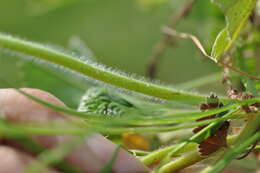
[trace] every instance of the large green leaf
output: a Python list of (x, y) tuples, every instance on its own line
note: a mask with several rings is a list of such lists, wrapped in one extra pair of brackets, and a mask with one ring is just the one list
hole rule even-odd
[(246, 23), (247, 20), (252, 10), (255, 6), (256, 2), (256, 0), (212, 0), (212, 2), (219, 6), (219, 7), (223, 12), (225, 16), (226, 20), (226, 26), (219, 34), (216, 39), (212, 49), (211, 55), (217, 59), (221, 57), (221, 55), (229, 49), (238, 36), (241, 30)]

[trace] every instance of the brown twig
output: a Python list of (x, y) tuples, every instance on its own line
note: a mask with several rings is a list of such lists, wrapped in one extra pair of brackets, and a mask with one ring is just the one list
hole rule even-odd
[(253, 75), (242, 71), (232, 66), (225, 62), (217, 60), (217, 59), (209, 55), (208, 55), (198, 38), (193, 35), (186, 33), (181, 33), (174, 30), (166, 26), (163, 28), (163, 32), (171, 36), (176, 36), (181, 38), (190, 39), (193, 41), (196, 46), (204, 56), (210, 59), (216, 63), (228, 69), (241, 74), (248, 77), (249, 78), (260, 81), (260, 78), (257, 77)]
[[(169, 46), (174, 44), (174, 42), (172, 38), (167, 34), (163, 34), (160, 40), (158, 41), (153, 49), (153, 51), (152, 56), (148, 59), (150, 59), (149, 63), (147, 65), (147, 69), (146, 73), (147, 75), (150, 79), (154, 79), (156, 75), (157, 71), (158, 65), (165, 51)], [(192, 6), (193, 6), (194, 0), (187, 0), (186, 4), (180, 10), (177, 14), (172, 17), (170, 22), (168, 26), (170, 27), (174, 27), (180, 20), (188, 15), (191, 10)]]

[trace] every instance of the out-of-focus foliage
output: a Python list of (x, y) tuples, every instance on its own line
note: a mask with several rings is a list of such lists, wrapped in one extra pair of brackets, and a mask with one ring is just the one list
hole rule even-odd
[[(163, 144), (157, 136), (161, 136), (160, 132), (174, 132), (197, 127), (201, 129), (195, 133), (187, 132), (188, 137), (170, 134), (169, 141), (176, 144), (148, 154), (143, 163), (148, 165), (161, 159), (162, 161), (156, 169), (162, 172), (172, 172), (181, 165), (187, 166), (201, 160), (204, 155), (211, 157), (210, 153), (217, 151), (220, 147), (227, 151), (222, 162), (220, 155), (218, 163), (209, 167), (207, 173), (213, 173), (216, 168), (220, 171), (241, 154), (260, 137), (258, 133), (251, 140), (250, 136), (258, 130), (260, 120), (258, 116), (253, 116), (259, 105), (258, 88), (260, 84), (240, 74), (234, 75), (230, 73), (232, 80), (237, 80), (239, 84), (229, 80), (229, 75), (226, 80), (246, 93), (233, 90), (229, 91), (230, 98), (221, 98), (223, 104), (215, 101), (216, 97), (201, 105), (201, 111), (195, 110), (194, 104), (198, 106), (200, 102), (206, 99), (205, 95), (184, 91), (180, 91), (172, 87), (166, 87), (162, 84), (152, 83), (130, 74), (144, 75), (146, 65), (150, 59), (155, 43), (162, 38), (161, 26), (171, 23), (187, 1), (161, 0), (108, 0), (104, 1), (62, 0), (14, 0), (2, 2), (0, 9), (0, 49), (0, 78), (6, 80), (16, 87), (31, 87), (43, 89), (52, 92), (71, 107), (77, 107), (80, 97), (84, 95), (77, 110), (55, 106), (24, 94), (32, 99), (63, 113), (77, 116), (82, 119), (82, 124), (73, 124), (73, 130), (64, 128), (58, 124), (52, 128), (41, 126), (29, 131), (26, 126), (21, 126), (1, 121), (6, 134), (26, 135), (38, 133), (46, 134), (69, 133), (76, 135), (86, 135), (86, 129), (111, 135), (109, 139), (123, 143), (128, 148), (147, 150), (156, 149)], [(258, 22), (251, 21), (250, 25), (246, 25), (256, 0), (213, 0), (214, 6), (209, 0), (196, 0), (188, 16), (183, 17), (173, 29), (196, 35), (209, 52), (215, 40), (212, 52), (214, 56), (218, 57), (227, 51), (236, 40), (236, 50), (232, 52), (232, 65), (248, 73), (257, 75), (258, 60), (253, 58), (259, 56), (259, 31), (255, 28)], [(220, 73), (224, 69), (218, 67), (215, 63), (203, 58), (192, 42), (173, 37), (173, 46), (165, 51), (160, 63), (158, 79), (177, 86), (181, 89), (217, 92), (223, 93)], [(227, 138), (228, 134), (229, 121), (243, 120), (246, 115), (250, 115), (246, 127), (238, 138), (234, 135)], [(10, 37), (2, 32), (6, 32), (46, 44), (46, 46), (14, 37)], [(104, 172), (110, 172), (115, 156), (105, 167)], [(144, 133), (151, 133), (151, 138), (140, 135)], [(243, 167), (244, 170), (255, 170), (250, 164), (250, 168)], [(179, 165), (178, 160), (184, 158), (184, 163)], [(0, 83), (0, 87), (7, 87), (6, 83)], [(182, 155), (172, 162), (172, 157)], [(207, 152), (199, 152), (197, 144), (202, 150)], [(112, 68), (111, 69), (98, 64), (104, 64)], [(51, 153), (47, 158), (52, 159)], [(116, 88), (109, 88), (110, 84)], [(228, 143), (231, 147), (225, 148)], [(101, 88), (96, 85), (106, 86)]]
[(244, 26), (252, 10), (255, 6), (256, 2), (256, 0), (242, 0), (238, 1), (234, 0), (213, 0), (213, 2), (219, 6), (224, 13), (226, 18), (226, 22), (227, 24), (225, 28), (220, 32), (214, 44), (212, 52), (212, 56), (216, 58), (220, 58), (220, 56), (230, 48), (232, 44), (236, 39), (241, 30)]

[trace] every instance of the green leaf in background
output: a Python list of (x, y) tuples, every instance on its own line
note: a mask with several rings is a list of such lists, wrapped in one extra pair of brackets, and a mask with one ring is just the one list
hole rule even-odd
[(219, 34), (216, 39), (212, 49), (211, 55), (216, 58), (219, 59), (221, 55), (229, 49), (238, 36), (238, 35), (245, 24), (252, 10), (255, 6), (256, 2), (256, 0), (212, 0), (212, 2), (220, 7), (220, 8), (224, 13), (226, 20), (226, 26)]

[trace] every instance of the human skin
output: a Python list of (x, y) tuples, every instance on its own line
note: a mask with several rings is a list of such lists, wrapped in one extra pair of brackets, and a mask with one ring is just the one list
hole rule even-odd
[[(0, 89), (0, 117), (10, 122), (38, 122), (59, 121), (63, 121), (72, 118), (42, 105), (22, 95), (13, 89)], [(99, 134), (91, 134), (83, 144), (77, 147), (63, 159), (85, 173), (98, 173), (109, 160), (110, 160), (117, 145), (113, 143), (101, 135)], [(27, 164), (33, 160), (32, 154), (25, 150), (21, 150), (17, 142), (9, 139), (0, 139), (0, 158), (5, 158), (6, 163), (4, 162), (0, 162), (0, 173), (22, 173)], [(114, 173), (146, 173), (150, 172), (148, 168), (143, 165), (139, 160), (124, 150), (120, 149), (112, 169)], [(65, 135), (59, 135), (55, 136), (32, 136), (32, 140), (46, 148), (51, 148), (57, 145), (65, 142), (73, 138), (73, 136)], [(47, 92), (37, 89), (22, 88), (22, 90), (27, 93), (46, 101), (61, 106), (66, 106), (59, 99)], [(44, 173), (56, 173), (56, 170), (49, 169)]]

